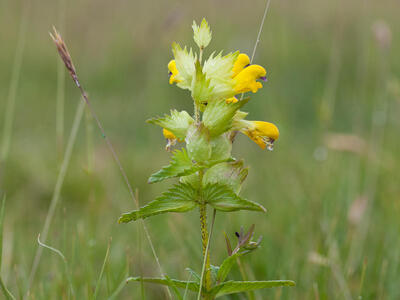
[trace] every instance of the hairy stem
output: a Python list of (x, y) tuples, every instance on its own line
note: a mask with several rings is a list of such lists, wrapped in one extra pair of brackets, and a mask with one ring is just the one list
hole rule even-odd
[(210, 256), (208, 252), (207, 254), (207, 246), (209, 238), (209, 236), (207, 228), (207, 217), (206, 204), (202, 203), (199, 208), (200, 214), (200, 218), (201, 232), (202, 242), (203, 256), (205, 259), (205, 270), (204, 285), (207, 290), (211, 289), (211, 282), (210, 261)]

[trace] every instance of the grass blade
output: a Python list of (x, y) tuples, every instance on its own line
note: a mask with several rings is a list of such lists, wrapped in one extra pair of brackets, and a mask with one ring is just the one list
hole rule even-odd
[(6, 108), (5, 111), (4, 124), (3, 131), (2, 146), (0, 154), (0, 162), (6, 161), (9, 151), (11, 141), (12, 133), (12, 127), (14, 119), (15, 114), (16, 96), (18, 88), (23, 57), (25, 46), (26, 35), (28, 20), (28, 13), (30, 10), (30, 1), (25, 1), (21, 18), (20, 27), (19, 31), (15, 57), (12, 72)]
[[(0, 213), (0, 269), (1, 271), (2, 255), (3, 235), (3, 226), (4, 222), (5, 204), (6, 198), (7, 197), (3, 196)], [(3, 293), (7, 300), (14, 300), (15, 298), (7, 288), (4, 283), (1, 276), (0, 277), (0, 286), (3, 292)]]
[[(80, 102), (76, 111), (70, 135), (68, 141), (66, 150), (64, 156), (60, 171), (58, 175), (56, 184), (54, 189), (53, 194), (48, 212), (46, 216), (45, 223), (41, 234), (43, 243), (45, 243), (47, 238), (48, 232), (53, 218), (55, 213), (56, 207), (59, 201), (61, 189), (63, 184), (64, 180), (69, 164), (79, 127), (83, 114), (85, 106), (84, 102)], [(26, 294), (24, 298), (26, 299), (33, 281), (40, 261), (43, 247), (38, 247), (35, 256), (28, 281), (27, 289)]]
[(93, 298), (96, 299), (99, 292), (100, 287), (102, 278), (104, 273), (105, 267), (107, 263), (109, 256), (110, 252), (111, 238), (110, 238), (105, 256), (103, 263), (98, 280), (96, 286), (94, 296)]

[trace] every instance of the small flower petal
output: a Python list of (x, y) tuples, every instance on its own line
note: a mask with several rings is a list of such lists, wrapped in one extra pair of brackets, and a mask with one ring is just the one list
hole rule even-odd
[(279, 138), (279, 131), (277, 127), (273, 124), (268, 122), (260, 121), (252, 121), (240, 120), (241, 127), (240, 131), (246, 135), (256, 143), (263, 149), (268, 148), (268, 150), (272, 150), (273, 142)]
[(181, 81), (177, 79), (176, 80), (176, 75), (177, 77), (179, 73), (177, 68), (175, 60), (171, 60), (168, 64), (169, 76), (170, 76), (169, 80), (169, 84), (178, 83)]
[(254, 92), (253, 93), (257, 92), (258, 89), (262, 88), (262, 84), (261, 83), (256, 81), (258, 79), (262, 78), (266, 76), (266, 70), (262, 67), (258, 65), (250, 65), (242, 70), (238, 75), (234, 77), (235, 83), (235, 92), (238, 93), (242, 93), (250, 91)]
[(233, 78), (241, 72), (244, 68), (250, 64), (250, 58), (245, 54), (242, 53), (238, 55), (237, 60), (236, 60), (232, 69), (232, 73), (233, 73), (231, 77)]

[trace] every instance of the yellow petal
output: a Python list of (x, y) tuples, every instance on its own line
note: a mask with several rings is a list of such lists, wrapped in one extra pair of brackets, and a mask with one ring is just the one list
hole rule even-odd
[(166, 139), (170, 139), (171, 140), (175, 139), (175, 140), (177, 139), (175, 135), (170, 131), (164, 128), (163, 129), (163, 134)]
[(241, 130), (245, 134), (256, 143), (264, 150), (268, 145), (268, 149), (272, 149), (273, 142), (279, 138), (279, 131), (277, 127), (273, 124), (268, 122), (258, 121), (247, 121), (249, 126)]
[(262, 67), (258, 65), (250, 65), (242, 70), (234, 79), (236, 81), (235, 86), (235, 92), (238, 93), (242, 93), (246, 92), (251, 91), (254, 93), (259, 89), (263, 87), (261, 83), (256, 81), (258, 79), (264, 79), (266, 75), (266, 70)]
[(169, 84), (178, 83), (181, 81), (175, 78), (178, 74), (179, 73), (177, 68), (175, 60), (171, 60), (168, 64), (168, 68), (170, 77), (169, 80)]
[(245, 54), (241, 54), (243, 53), (239, 54), (236, 60), (232, 69), (232, 78), (239, 74), (244, 68), (250, 64), (250, 60), (248, 56)]
[(237, 103), (238, 101), (239, 100), (235, 97), (230, 97), (232, 98), (229, 98), (225, 100), (227, 104), (232, 103)]

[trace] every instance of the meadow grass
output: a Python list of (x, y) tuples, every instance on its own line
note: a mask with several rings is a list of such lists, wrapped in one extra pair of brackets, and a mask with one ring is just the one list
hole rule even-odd
[[(219, 264), (226, 254), (224, 232), (232, 239), (241, 226), (247, 227), (256, 222), (256, 235), (263, 235), (262, 248), (241, 261), (248, 278), (293, 279), (298, 285), (289, 289), (263, 290), (255, 293), (255, 299), (358, 299), (399, 299), (398, 281), (400, 277), (399, 167), (399, 75), (400, 71), (398, 17), (399, 4), (394, 1), (372, 2), (364, 1), (323, 3), (313, 0), (300, 3), (271, 1), (270, 10), (254, 61), (267, 67), (269, 82), (250, 101), (248, 109), (252, 118), (266, 118), (277, 124), (281, 131), (281, 137), (272, 153), (263, 152), (244, 137), (234, 147), (235, 156), (243, 157), (251, 168), (248, 181), (242, 193), (247, 198), (262, 203), (268, 210), (267, 215), (245, 212), (217, 216), (210, 246), (213, 264)], [(190, 40), (188, 24), (205, 16), (221, 39), (215, 39), (209, 47), (230, 51), (238, 48), (251, 54), (265, 1), (258, 1), (244, 7), (241, 1), (217, 3), (213, 1), (178, 3), (119, 3), (112, 6), (107, 2), (69, 1), (65, 13), (68, 44), (94, 108), (112, 140), (128, 176), (140, 192), (141, 203), (147, 203), (160, 194), (167, 185), (146, 185), (148, 176), (168, 161), (168, 154), (163, 151), (164, 141), (160, 131), (144, 123), (150, 116), (163, 113), (171, 107), (192, 109), (185, 92), (167, 86), (166, 65), (170, 58), (170, 40)], [(140, 224), (118, 225), (117, 220), (121, 212), (132, 209), (134, 204), (100, 134), (80, 127), (75, 146), (46, 243), (62, 252), (67, 260), (76, 299), (142, 299), (141, 285), (125, 284), (126, 277), (135, 275), (158, 276), (159, 270), (150, 246), (144, 240), (138, 248), (139, 236), (144, 234)], [(23, 297), (29, 281), (29, 274), (59, 170), (59, 158), (56, 141), (57, 55), (47, 33), (53, 24), (58, 25), (58, 2), (45, 1), (32, 7), (19, 83), (17, 87), (15, 113), (6, 170), (1, 164), (0, 190), (8, 196), (4, 224), (1, 277), (8, 290), (18, 299)], [(189, 279), (188, 266), (200, 273), (202, 266), (201, 242), (198, 236), (198, 214), (194, 212), (185, 215), (159, 216), (146, 221), (163, 272), (181, 279)], [(4, 124), (9, 91), (21, 17), (21, 2), (6, 1), (0, 10), (0, 38), (6, 40), (0, 51), (0, 127)], [(70, 289), (63, 260), (47, 251), (39, 265), (30, 293), (32, 299), (67, 299)], [(65, 133), (70, 130), (80, 95), (70, 81), (65, 82)], [(378, 19), (383, 19), (392, 31), (391, 46), (382, 50), (372, 28)], [(144, 285), (145, 299), (164, 299), (166, 293), (158, 286)], [(231, 278), (241, 279), (241, 269), (235, 268)], [(107, 261), (104, 256), (112, 236)], [(336, 134), (347, 134), (345, 140)]]

